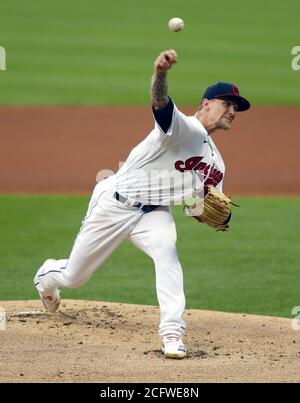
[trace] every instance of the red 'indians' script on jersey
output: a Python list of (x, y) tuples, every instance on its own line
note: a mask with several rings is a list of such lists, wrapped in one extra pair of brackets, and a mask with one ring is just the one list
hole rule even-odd
[(175, 169), (181, 172), (189, 171), (193, 170), (194, 171), (202, 171), (198, 172), (205, 176), (207, 176), (209, 172), (209, 177), (205, 179), (204, 185), (209, 185), (216, 186), (222, 181), (223, 177), (223, 173), (217, 169), (210, 165), (202, 161), (203, 156), (194, 156), (189, 158), (185, 161), (179, 160), (175, 162)]

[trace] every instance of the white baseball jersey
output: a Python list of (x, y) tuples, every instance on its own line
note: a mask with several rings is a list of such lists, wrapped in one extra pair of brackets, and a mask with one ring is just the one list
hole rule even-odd
[(168, 205), (176, 203), (182, 203), (183, 200), (195, 195), (194, 191), (200, 193), (204, 185), (212, 184), (222, 191), (222, 184), (225, 168), (222, 158), (214, 143), (201, 123), (195, 116), (187, 116), (178, 110), (170, 99), (166, 113), (170, 115), (171, 122), (167, 123), (168, 129), (160, 127), (160, 122), (165, 123), (166, 118), (161, 111), (153, 111), (156, 120), (154, 128), (148, 136), (132, 150), (123, 166), (115, 175), (114, 184), (118, 192), (123, 195), (137, 200), (144, 204), (161, 205)]
[[(142, 142), (133, 149), (123, 167), (113, 176), (96, 184), (87, 213), (68, 259), (48, 259), (39, 269), (34, 280), (34, 284), (41, 295), (50, 297), (61, 287), (75, 288), (86, 282), (123, 240), (127, 239), (152, 258), (155, 266), (157, 295), (161, 312), (159, 332), (162, 337), (171, 334), (181, 336), (185, 328), (185, 323), (182, 317), (185, 307), (185, 298), (183, 286), (183, 275), (176, 248), (176, 228), (169, 205), (193, 195), (193, 189), (199, 190), (205, 185), (212, 184), (221, 190), (224, 171), (224, 163), (212, 140), (203, 126), (195, 116), (186, 116), (178, 110), (171, 99), (167, 106), (161, 110), (154, 112), (156, 122), (153, 130)], [(129, 197), (143, 204), (152, 204), (148, 213), (143, 210), (144, 206), (136, 207), (135, 203), (131, 205), (123, 202)], [(123, 201), (116, 197), (118, 193), (123, 196)]]

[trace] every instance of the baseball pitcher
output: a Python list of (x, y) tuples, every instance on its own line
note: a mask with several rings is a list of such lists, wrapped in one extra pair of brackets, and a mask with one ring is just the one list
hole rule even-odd
[(183, 204), (187, 215), (220, 231), (228, 231), (231, 215), (231, 200), (222, 193), (222, 186), (225, 168), (222, 158), (211, 137), (218, 129), (229, 130), (237, 112), (244, 111), (250, 108), (249, 102), (239, 95), (238, 88), (233, 84), (221, 82), (208, 87), (194, 116), (187, 116), (180, 111), (168, 95), (167, 72), (177, 61), (177, 53), (173, 50), (166, 50), (159, 55), (154, 64), (154, 73), (151, 84), (151, 99), (155, 125), (149, 135), (131, 151), (125, 163), (116, 174), (98, 183), (92, 195), (87, 212), (68, 259), (47, 259), (37, 272), (34, 281), (45, 308), (52, 313), (58, 309), (60, 301), (60, 287), (76, 288), (85, 283), (117, 247), (126, 238), (152, 258), (155, 266), (157, 296), (160, 308), (160, 320), (159, 333), (162, 339), (162, 351), (166, 358), (183, 358), (188, 353), (182, 339), (186, 326), (183, 317), (185, 306), (182, 269), (176, 250), (176, 230), (170, 207), (173, 204)]

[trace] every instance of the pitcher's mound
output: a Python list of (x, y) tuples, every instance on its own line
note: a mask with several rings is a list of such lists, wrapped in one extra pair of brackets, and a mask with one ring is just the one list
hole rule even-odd
[(6, 311), (6, 329), (0, 331), (0, 382), (178, 382), (300, 382), (300, 332), (292, 330), (291, 321), (287, 319), (194, 310), (187, 310), (184, 318), (187, 324), (187, 331), (184, 339), (189, 351), (188, 358), (181, 360), (164, 359), (160, 350), (160, 339), (157, 333), (159, 318), (159, 311), (158, 307), (103, 302), (64, 300), (61, 305), (59, 313), (51, 314), (43, 312), (40, 301), (9, 301), (0, 302), (0, 306)]

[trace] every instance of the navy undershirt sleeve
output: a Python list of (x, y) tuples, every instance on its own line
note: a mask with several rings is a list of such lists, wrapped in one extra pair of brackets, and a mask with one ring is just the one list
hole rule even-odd
[(169, 101), (167, 105), (161, 109), (154, 109), (154, 107), (152, 107), (153, 113), (156, 121), (164, 133), (167, 133), (169, 128), (170, 128), (172, 121), (174, 106), (174, 104), (171, 98), (169, 96)]

